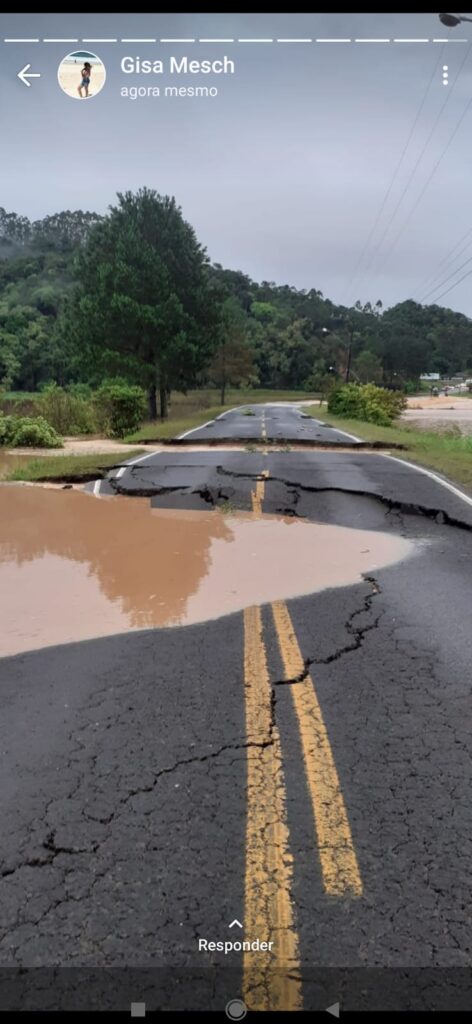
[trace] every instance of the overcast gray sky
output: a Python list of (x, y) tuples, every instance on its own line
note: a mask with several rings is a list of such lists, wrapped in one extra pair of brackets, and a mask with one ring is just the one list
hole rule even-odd
[[(431, 288), (428, 279), (439, 278), (430, 298), (472, 316), (472, 275), (441, 299), (439, 293), (472, 268), (472, 262), (459, 269), (472, 254), (472, 23), (445, 30), (436, 14), (43, 14), (1, 15), (2, 137), (10, 142), (2, 156), (0, 205), (34, 219), (66, 208), (105, 211), (118, 191), (148, 186), (175, 196), (213, 260), (262, 280), (318, 289), (336, 302), (383, 300), (385, 306), (407, 298), (422, 299)], [(64, 96), (57, 83), (57, 66), (70, 49), (94, 50), (105, 62), (108, 80), (100, 95), (83, 103)], [(186, 54), (193, 60), (228, 56), (235, 61), (235, 75), (123, 75), (119, 67), (123, 55), (165, 59)], [(202, 85), (218, 87), (217, 98), (121, 98), (120, 88), (132, 86)], [(365, 248), (416, 117), (417, 125), (374, 234)], [(81, 43), (4, 43), (4, 38), (77, 38)], [(27, 89), (15, 75), (28, 62), (40, 75)], [(351, 43), (281, 43), (286, 38), (349, 38)], [(234, 38), (234, 43), (199, 43), (199, 38)], [(461, 254), (458, 243), (470, 227), (470, 244)], [(129, 38), (156, 38), (156, 43), (120, 43)], [(412, 171), (436, 122), (436, 126), (411, 182)], [(118, 42), (82, 43), (83, 38), (116, 38)], [(161, 43), (164, 38), (192, 38), (194, 43)], [(355, 43), (360, 38), (391, 39), (389, 43)], [(430, 39), (427, 43), (395, 43), (396, 39)], [(249, 38), (274, 39), (272, 43), (237, 42)], [(447, 64), (449, 85), (443, 86), (443, 64)], [(457, 259), (445, 260), (456, 245)]]

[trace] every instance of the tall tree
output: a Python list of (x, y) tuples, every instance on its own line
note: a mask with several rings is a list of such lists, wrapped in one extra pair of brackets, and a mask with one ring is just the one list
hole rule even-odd
[(151, 419), (157, 416), (156, 392), (159, 391), (161, 419), (167, 418), (168, 399), (172, 389), (184, 390), (195, 382), (198, 371), (207, 363), (217, 339), (218, 302), (209, 278), (206, 252), (198, 242), (194, 230), (184, 219), (174, 199), (144, 188), (135, 193), (118, 194), (118, 205), (110, 208), (110, 214), (90, 232), (86, 246), (81, 249), (76, 263), (79, 291), (69, 315), (69, 326), (81, 340), (92, 365), (99, 362), (113, 372), (124, 372), (148, 387)]
[(374, 383), (379, 384), (382, 379), (382, 364), (380, 358), (373, 352), (365, 348), (358, 356), (355, 362), (355, 375), (361, 383)]
[(208, 369), (208, 376), (220, 389), (220, 403), (224, 405), (227, 385), (236, 386), (244, 382), (257, 378), (253, 352), (247, 342), (244, 318), (240, 307), (234, 298), (229, 298), (223, 303), (221, 321), (221, 331), (220, 342), (218, 346)]

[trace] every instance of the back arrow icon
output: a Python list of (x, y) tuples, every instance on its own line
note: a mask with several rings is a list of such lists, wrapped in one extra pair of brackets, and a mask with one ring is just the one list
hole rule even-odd
[(31, 66), (28, 62), (25, 67), (18, 72), (17, 76), (27, 87), (31, 87), (31, 82), (27, 80), (30, 78), (37, 78), (41, 77), (39, 73), (28, 73)]

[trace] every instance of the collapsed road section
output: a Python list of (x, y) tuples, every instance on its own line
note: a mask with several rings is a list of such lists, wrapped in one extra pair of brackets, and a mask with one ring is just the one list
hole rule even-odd
[[(377, 1005), (385, 1007), (385, 972), (391, 971), (390, 1005), (405, 1009), (410, 999), (396, 979), (409, 963), (437, 968), (435, 992), (447, 999), (447, 970), (468, 958), (469, 940), (465, 910), (472, 898), (467, 849), (472, 841), (470, 709), (472, 502), (455, 489), (393, 458), (353, 448), (349, 451), (160, 451), (120, 467), (85, 493), (12, 485), (0, 489), (8, 530), (0, 543), (5, 647), (0, 664), (2, 711), (0, 730), (3, 776), (0, 807), (4, 822), (0, 892), (5, 912), (0, 935), (0, 965), (21, 971), (21, 990), (12, 983), (10, 1005), (24, 1004), (26, 984), (32, 1006), (41, 1005), (46, 968), (69, 967), (55, 979), (55, 1006), (120, 1009), (130, 991), (147, 991), (157, 1007), (220, 1009), (238, 991), (251, 1009), (319, 1009), (319, 972), (340, 961), (354, 971), (379, 970)], [(222, 941), (234, 915), (244, 924), (243, 942), (274, 942), (273, 950), (197, 950), (200, 936)]]
[(336, 494), (380, 501), (387, 511), (419, 515), (468, 529), (472, 524), (472, 499), (447, 482), (402, 460), (382, 454), (353, 451), (312, 451), (268, 452), (256, 450), (250, 452), (178, 451), (163, 451), (143, 457), (133, 464), (124, 464), (111, 470), (106, 480), (87, 486), (101, 496), (114, 494), (151, 498), (153, 507), (168, 507), (201, 509), (231, 505), (235, 508), (249, 509), (251, 491), (255, 482), (265, 474), (267, 478), (265, 511), (278, 514), (309, 515), (303, 508), (303, 495), (319, 496), (316, 506), (323, 519), (323, 495)]

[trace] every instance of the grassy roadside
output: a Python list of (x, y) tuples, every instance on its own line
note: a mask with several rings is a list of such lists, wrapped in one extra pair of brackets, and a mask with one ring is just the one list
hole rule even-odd
[(351, 419), (334, 416), (326, 411), (326, 407), (310, 406), (304, 408), (304, 412), (366, 441), (380, 441), (387, 445), (397, 443), (405, 446), (405, 450), (394, 453), (397, 457), (412, 461), (438, 472), (472, 493), (472, 436), (459, 436), (453, 431), (443, 433), (422, 431), (396, 424), (386, 427)]
[(38, 398), (39, 392), (19, 391), (6, 391), (2, 393), (2, 399), (9, 401), (15, 401), (34, 400)]
[(142, 449), (124, 451), (122, 459), (119, 452), (107, 454), (74, 455), (54, 456), (41, 456), (25, 461), (23, 465), (17, 466), (4, 478), (8, 481), (24, 481), (49, 482), (54, 481), (83, 482), (104, 477), (108, 469), (115, 465), (142, 454)]
[(202, 409), (174, 419), (170, 418), (165, 422), (158, 421), (145, 423), (138, 431), (126, 436), (124, 440), (128, 443), (137, 443), (148, 440), (160, 440), (171, 439), (190, 429), (200, 426), (224, 412), (234, 407), (233, 404)]

